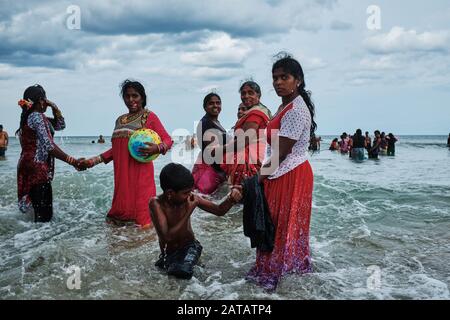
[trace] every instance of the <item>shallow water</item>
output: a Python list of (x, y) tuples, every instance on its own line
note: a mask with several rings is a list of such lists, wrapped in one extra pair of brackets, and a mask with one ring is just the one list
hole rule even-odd
[[(0, 163), (0, 299), (282, 299), (449, 299), (450, 265), (450, 151), (446, 146), (446, 136), (400, 136), (395, 157), (388, 157), (356, 163), (344, 156), (327, 150), (332, 137), (323, 137), (322, 151), (311, 156), (315, 179), (311, 228), (311, 248), (314, 272), (303, 276), (289, 275), (282, 280), (276, 292), (271, 294), (243, 280), (255, 259), (255, 253), (242, 231), (242, 207), (236, 206), (225, 217), (217, 217), (199, 210), (193, 214), (192, 224), (196, 235), (204, 248), (200, 263), (190, 281), (174, 279), (161, 272), (154, 266), (160, 252), (154, 231), (143, 232), (130, 227), (118, 228), (107, 225), (104, 220), (112, 199), (113, 187), (113, 164), (98, 166), (86, 172), (78, 172), (58, 160), (53, 184), (55, 216), (52, 222), (45, 224), (32, 222), (32, 218), (19, 212), (16, 202), (16, 165), (21, 149), (14, 138), (7, 152), (7, 160)], [(57, 137), (56, 142), (70, 155), (87, 157), (99, 154), (111, 145), (109, 141), (103, 145), (90, 143), (97, 138)], [(155, 176), (172, 157), (177, 161), (193, 159), (195, 151), (185, 152), (180, 144), (170, 154), (155, 160)], [(69, 289), (67, 283), (76, 272), (73, 266), (78, 267), (81, 281), (79, 289)], [(227, 189), (223, 188), (213, 197), (217, 201), (226, 195)], [(191, 169), (192, 163), (184, 164)]]

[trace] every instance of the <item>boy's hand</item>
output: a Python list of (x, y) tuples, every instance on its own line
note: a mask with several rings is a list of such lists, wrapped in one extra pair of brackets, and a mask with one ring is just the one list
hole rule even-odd
[(233, 185), (235, 186), (232, 186), (230, 194), (230, 198), (233, 199), (234, 202), (237, 203), (242, 200), (242, 186), (238, 185)]

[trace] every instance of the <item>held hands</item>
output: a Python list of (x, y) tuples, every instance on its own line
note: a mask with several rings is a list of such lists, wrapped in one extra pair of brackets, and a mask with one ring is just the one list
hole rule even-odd
[(67, 156), (65, 160), (65, 162), (71, 165), (78, 171), (82, 171), (86, 169), (83, 165), (83, 162), (86, 160), (83, 158), (76, 159), (74, 158), (75, 157)]
[(93, 167), (103, 161), (104, 160), (100, 157), (102, 156), (98, 156), (87, 159), (81, 158), (80, 157), (77, 170), (82, 171)]
[(228, 196), (234, 203), (238, 203), (242, 198), (242, 186), (240, 185), (233, 185), (231, 188), (231, 190)]
[(148, 146), (139, 148), (139, 152), (143, 155), (141, 156), (147, 157), (160, 153), (160, 149), (159, 149), (158, 145), (150, 142), (146, 142), (144, 143)]

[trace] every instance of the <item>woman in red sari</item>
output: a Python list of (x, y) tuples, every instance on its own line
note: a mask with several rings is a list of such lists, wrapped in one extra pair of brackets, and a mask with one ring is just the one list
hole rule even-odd
[(225, 163), (221, 165), (222, 170), (227, 174), (229, 181), (232, 185), (240, 184), (245, 178), (253, 176), (257, 173), (261, 166), (264, 157), (265, 145), (264, 138), (260, 134), (266, 127), (271, 117), (271, 112), (267, 107), (260, 103), (261, 93), (259, 85), (253, 81), (246, 81), (241, 86), (239, 91), (241, 95), (242, 107), (247, 108), (244, 113), (239, 112), (238, 116), (239, 118), (234, 127), (235, 139), (232, 145), (227, 147), (237, 150), (227, 154)]
[(265, 195), (275, 229), (275, 240), (273, 252), (262, 252), (257, 249), (257, 256), (256, 263), (247, 276), (248, 280), (254, 281), (268, 290), (274, 290), (283, 274), (290, 272), (303, 273), (312, 271), (309, 244), (309, 236), (313, 186), (313, 173), (307, 155), (309, 141), (316, 128), (314, 120), (314, 106), (310, 99), (310, 93), (305, 91), (305, 84), (303, 71), (300, 64), (290, 56), (286, 56), (275, 62), (272, 68), (273, 85), (276, 92), (282, 99), (282, 103), (274, 117), (267, 126), (267, 158), (259, 174), (259, 182), (263, 183)]
[(116, 122), (112, 137), (112, 148), (96, 157), (86, 160), (84, 165), (88, 168), (102, 162), (106, 164), (114, 160), (114, 194), (112, 202), (112, 206), (107, 215), (107, 221), (121, 225), (125, 223), (132, 223), (144, 228), (152, 227), (148, 203), (150, 198), (156, 195), (156, 188), (154, 178), (154, 169), (153, 162), (141, 163), (132, 158), (128, 150), (129, 137), (138, 129), (147, 128), (151, 129), (158, 133), (162, 142), (158, 145), (151, 143), (147, 143), (148, 147), (140, 149), (143, 156), (150, 156), (157, 153), (164, 154), (171, 148), (173, 142), (158, 118), (153, 112), (146, 109), (146, 95), (145, 90), (141, 83), (135, 81), (125, 80), (122, 84), (122, 97), (129, 112), (119, 117)]

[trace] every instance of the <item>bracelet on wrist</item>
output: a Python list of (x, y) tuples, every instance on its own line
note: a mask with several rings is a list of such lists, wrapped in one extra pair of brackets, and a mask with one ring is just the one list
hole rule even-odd
[(66, 158), (66, 162), (71, 165), (73, 165), (75, 162), (76, 161), (75, 158), (71, 157), (72, 156), (67, 156)]

